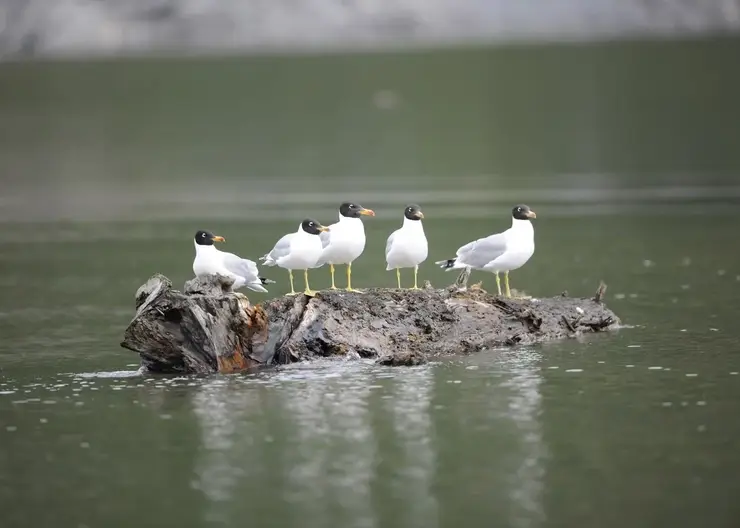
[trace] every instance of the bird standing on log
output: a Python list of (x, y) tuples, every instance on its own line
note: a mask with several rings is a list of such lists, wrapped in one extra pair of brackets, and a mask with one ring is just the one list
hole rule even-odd
[(536, 218), (536, 214), (526, 204), (515, 205), (512, 211), (512, 225), (506, 231), (473, 241), (459, 248), (455, 258), (435, 262), (446, 271), (453, 269), (469, 268), (491, 272), (495, 273), (498, 292), (501, 296), (499, 272), (505, 272), (505, 288), (507, 297), (511, 297), (509, 282), (509, 272), (519, 268), (525, 264), (533, 254), (535, 249), (533, 224), (529, 220)]
[(334, 265), (347, 264), (347, 291), (354, 291), (351, 285), (351, 263), (358, 258), (364, 250), (366, 239), (363, 222), (361, 216), (375, 216), (375, 212), (360, 205), (345, 201), (339, 208), (339, 221), (329, 226), (328, 232), (322, 233), (321, 238), (323, 250), (316, 264), (316, 268), (328, 263), (330, 267), (331, 279), (331, 289), (336, 289), (334, 277)]
[(396, 270), (398, 288), (401, 289), (401, 278), (400, 269), (414, 267), (414, 286), (410, 289), (419, 289), (417, 284), (418, 266), (428, 257), (428, 244), (421, 221), (425, 217), (417, 204), (410, 204), (405, 208), (402, 227), (396, 230), (388, 237), (385, 252), (387, 266), (386, 270)]
[(193, 263), (193, 273), (199, 277), (218, 274), (234, 278), (233, 291), (245, 286), (250, 290), (267, 293), (263, 285), (275, 282), (259, 276), (257, 264), (253, 261), (242, 258), (234, 254), (221, 251), (215, 247), (214, 242), (225, 242), (224, 237), (213, 235), (210, 231), (200, 230), (195, 233), (194, 242), (196, 253)]
[(309, 286), (308, 275), (308, 269), (314, 267), (318, 258), (322, 252), (322, 240), (317, 236), (330, 230), (314, 219), (306, 218), (301, 223), (296, 232), (287, 234), (280, 238), (272, 250), (259, 259), (267, 266), (279, 266), (289, 271), (291, 294), (295, 294), (294, 283), (292, 272), (295, 268), (304, 270), (305, 295), (315, 295)]

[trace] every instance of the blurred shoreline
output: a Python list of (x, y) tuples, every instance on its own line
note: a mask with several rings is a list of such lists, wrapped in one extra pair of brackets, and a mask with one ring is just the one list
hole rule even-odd
[(131, 56), (190, 56), (267, 53), (325, 52), (402, 49), (522, 42), (594, 41), (633, 38), (688, 38), (737, 32), (740, 27), (740, 0), (550, 0), (543, 2), (512, 0), (313, 0), (298, 2), (290, 0), (257, 1), (199, 0), (102, 0), (91, 2), (72, 0), (0, 0), (0, 61), (34, 59), (103, 58)]
[(656, 215), (736, 215), (740, 201), (740, 186), (727, 183), (719, 185), (680, 185), (665, 183), (643, 186), (618, 187), (618, 175), (612, 175), (615, 185), (577, 185), (564, 174), (540, 178), (539, 185), (511, 186), (513, 178), (495, 179), (462, 189), (448, 188), (425, 188), (423, 180), (415, 179), (418, 189), (401, 188), (393, 191), (392, 178), (386, 177), (384, 190), (373, 190), (360, 186), (350, 191), (296, 192), (286, 179), (276, 188), (259, 181), (225, 182), (209, 185), (207, 192), (196, 182), (182, 182), (177, 185), (129, 185), (115, 183), (74, 185), (57, 188), (53, 196), (40, 196), (37, 189), (16, 189), (0, 199), (0, 223), (168, 221), (186, 221), (192, 218), (214, 220), (241, 220), (253, 222), (274, 222), (286, 219), (284, 207), (295, 207), (310, 216), (324, 216), (340, 202), (351, 199), (373, 208), (380, 217), (395, 218), (397, 211), (406, 204), (417, 202), (432, 210), (436, 219), (480, 219), (507, 212), (514, 203), (537, 204), (536, 211), (549, 217), (596, 216), (621, 214)]

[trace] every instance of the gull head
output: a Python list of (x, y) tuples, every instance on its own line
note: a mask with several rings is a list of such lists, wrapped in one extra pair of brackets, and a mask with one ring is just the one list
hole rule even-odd
[(519, 220), (528, 220), (536, 218), (535, 212), (530, 209), (528, 205), (520, 204), (513, 207), (512, 214), (513, 218)]
[(214, 242), (225, 242), (224, 237), (215, 235), (208, 231), (202, 230), (198, 230), (195, 235), (194, 240), (197, 245), (208, 246), (214, 245)]
[(409, 220), (420, 220), (424, 218), (424, 215), (421, 210), (419, 205), (415, 204), (408, 204), (404, 211), (404, 217)]
[(358, 204), (350, 202), (346, 202), (341, 204), (339, 211), (341, 216), (349, 218), (359, 218), (362, 216), (375, 216), (374, 211), (365, 208)]
[(322, 232), (330, 231), (328, 227), (324, 226), (316, 220), (309, 218), (307, 218), (302, 221), (301, 225), (301, 229), (307, 233), (314, 235), (318, 235)]

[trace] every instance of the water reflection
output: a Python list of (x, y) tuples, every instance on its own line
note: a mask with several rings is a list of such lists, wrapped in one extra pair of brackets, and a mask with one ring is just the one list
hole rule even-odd
[(375, 466), (376, 448), (368, 401), (373, 383), (373, 371), (359, 366), (337, 366), (339, 371), (322, 376), (318, 379), (307, 379), (283, 385), (281, 393), (284, 414), (295, 426), (296, 444), (292, 450), (293, 455), (292, 464), (286, 466), (287, 488), (284, 493), (285, 499), (291, 504), (310, 505), (310, 517), (315, 526), (326, 526), (330, 517), (335, 524), (340, 518), (342, 526), (364, 528), (376, 526), (370, 486)]
[(426, 528), (438, 527), (438, 502), (432, 491), (432, 484), (437, 472), (431, 415), (431, 402), (433, 395), (434, 371), (429, 368), (421, 368), (407, 371), (405, 376), (394, 383), (393, 398), (385, 400), (385, 411), (392, 416), (396, 441), (402, 444), (404, 466), (397, 471), (397, 477), (393, 483), (395, 496), (404, 496), (404, 502), (407, 506), (402, 513), (402, 526)]
[(194, 413), (200, 425), (201, 443), (195, 463), (195, 476), (192, 486), (202, 492), (208, 499), (204, 520), (210, 522), (219, 521), (226, 522), (228, 518), (223, 503), (234, 500), (239, 478), (243, 473), (242, 466), (234, 462), (243, 459), (243, 426), (245, 417), (255, 403), (249, 392), (236, 390), (227, 380), (217, 379), (205, 383), (193, 394), (192, 401)]
[(511, 390), (508, 400), (507, 413), (517, 429), (521, 444), (521, 459), (516, 470), (509, 478), (511, 486), (509, 496), (512, 502), (512, 526), (532, 526), (544, 522), (543, 492), (544, 488), (545, 462), (547, 451), (543, 438), (540, 420), (542, 397), (540, 390), (542, 383), (540, 371), (541, 354), (531, 351), (523, 352), (519, 355), (506, 357), (502, 363), (509, 376), (509, 380), (501, 384)]
[[(257, 509), (289, 526), (336, 526), (364, 528), (391, 525), (431, 528), (442, 525), (441, 499), (467, 502), (482, 492), (491, 496), (492, 506), (483, 507), (487, 514), (512, 526), (534, 526), (544, 522), (543, 491), (546, 450), (539, 419), (541, 408), (539, 354), (525, 351), (516, 357), (498, 358), (495, 353), (447, 365), (430, 365), (409, 369), (383, 369), (362, 361), (332, 362), (293, 366), (256, 376), (237, 376), (207, 380), (192, 395), (193, 410), (200, 426), (201, 441), (194, 467), (193, 487), (203, 492), (208, 504), (205, 519), (210, 522), (227, 522), (246, 498), (270, 497), (270, 504), (247, 507), (252, 514)], [(477, 418), (460, 420), (465, 408), (482, 410)], [(449, 465), (475, 468), (473, 472), (457, 470), (444, 474)], [(461, 444), (468, 442), (469, 452), (458, 452)], [(447, 445), (457, 451), (453, 459), (448, 454)], [(479, 460), (471, 466), (464, 462), (467, 457)], [(456, 378), (465, 372), (468, 378), (463, 382)], [(434, 405), (441, 397), (448, 405)]]

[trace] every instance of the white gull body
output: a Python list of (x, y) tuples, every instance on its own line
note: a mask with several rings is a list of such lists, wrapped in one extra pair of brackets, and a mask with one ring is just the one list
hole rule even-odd
[(533, 225), (529, 220), (523, 220), (512, 218), (512, 226), (504, 232), (491, 235), (471, 242), (459, 248), (453, 264), (445, 269), (458, 269), (467, 267), (492, 272), (505, 272), (517, 269), (524, 265), (531, 257), (535, 250)]
[(392, 270), (398, 268), (413, 268), (425, 261), (428, 255), (428, 242), (426, 238), (421, 220), (414, 220), (404, 217), (403, 225), (388, 237), (385, 252), (387, 266), (386, 270)]
[(233, 290), (246, 286), (250, 290), (261, 292), (268, 292), (263, 286), (259, 274), (257, 264), (253, 261), (241, 258), (231, 253), (221, 251), (213, 245), (202, 245), (194, 241), (196, 253), (193, 263), (193, 273), (199, 277), (216, 274), (232, 277), (234, 279)]
[(508, 272), (522, 267), (533, 255), (535, 249), (533, 224), (529, 221), (537, 216), (527, 205), (516, 205), (512, 210), (512, 226), (505, 231), (476, 240), (458, 248), (456, 258), (435, 262), (446, 271), (453, 269), (467, 268), (481, 270), (495, 273), (500, 295), (500, 289), (498, 273), (503, 271), (506, 275), (507, 295), (509, 295)]
[(316, 268), (327, 264), (333, 265), (345, 264), (349, 266), (363, 253), (366, 241), (364, 226), (360, 216), (375, 216), (374, 212), (358, 204), (347, 202), (340, 204), (338, 222), (330, 225), (328, 232), (321, 233), (323, 251), (317, 262)]
[(278, 266), (282, 268), (290, 270), (307, 269), (314, 267), (323, 249), (322, 242), (319, 236), (305, 231), (302, 222), (296, 232), (287, 234), (280, 238), (272, 250), (261, 259), (266, 266)]
[(322, 245), (322, 252), (316, 263), (317, 267), (327, 264), (350, 264), (355, 260), (363, 253), (366, 242), (366, 238), (363, 221), (359, 218), (352, 218), (343, 216), (339, 214), (339, 222), (329, 225), (329, 231), (321, 234), (320, 238)]

